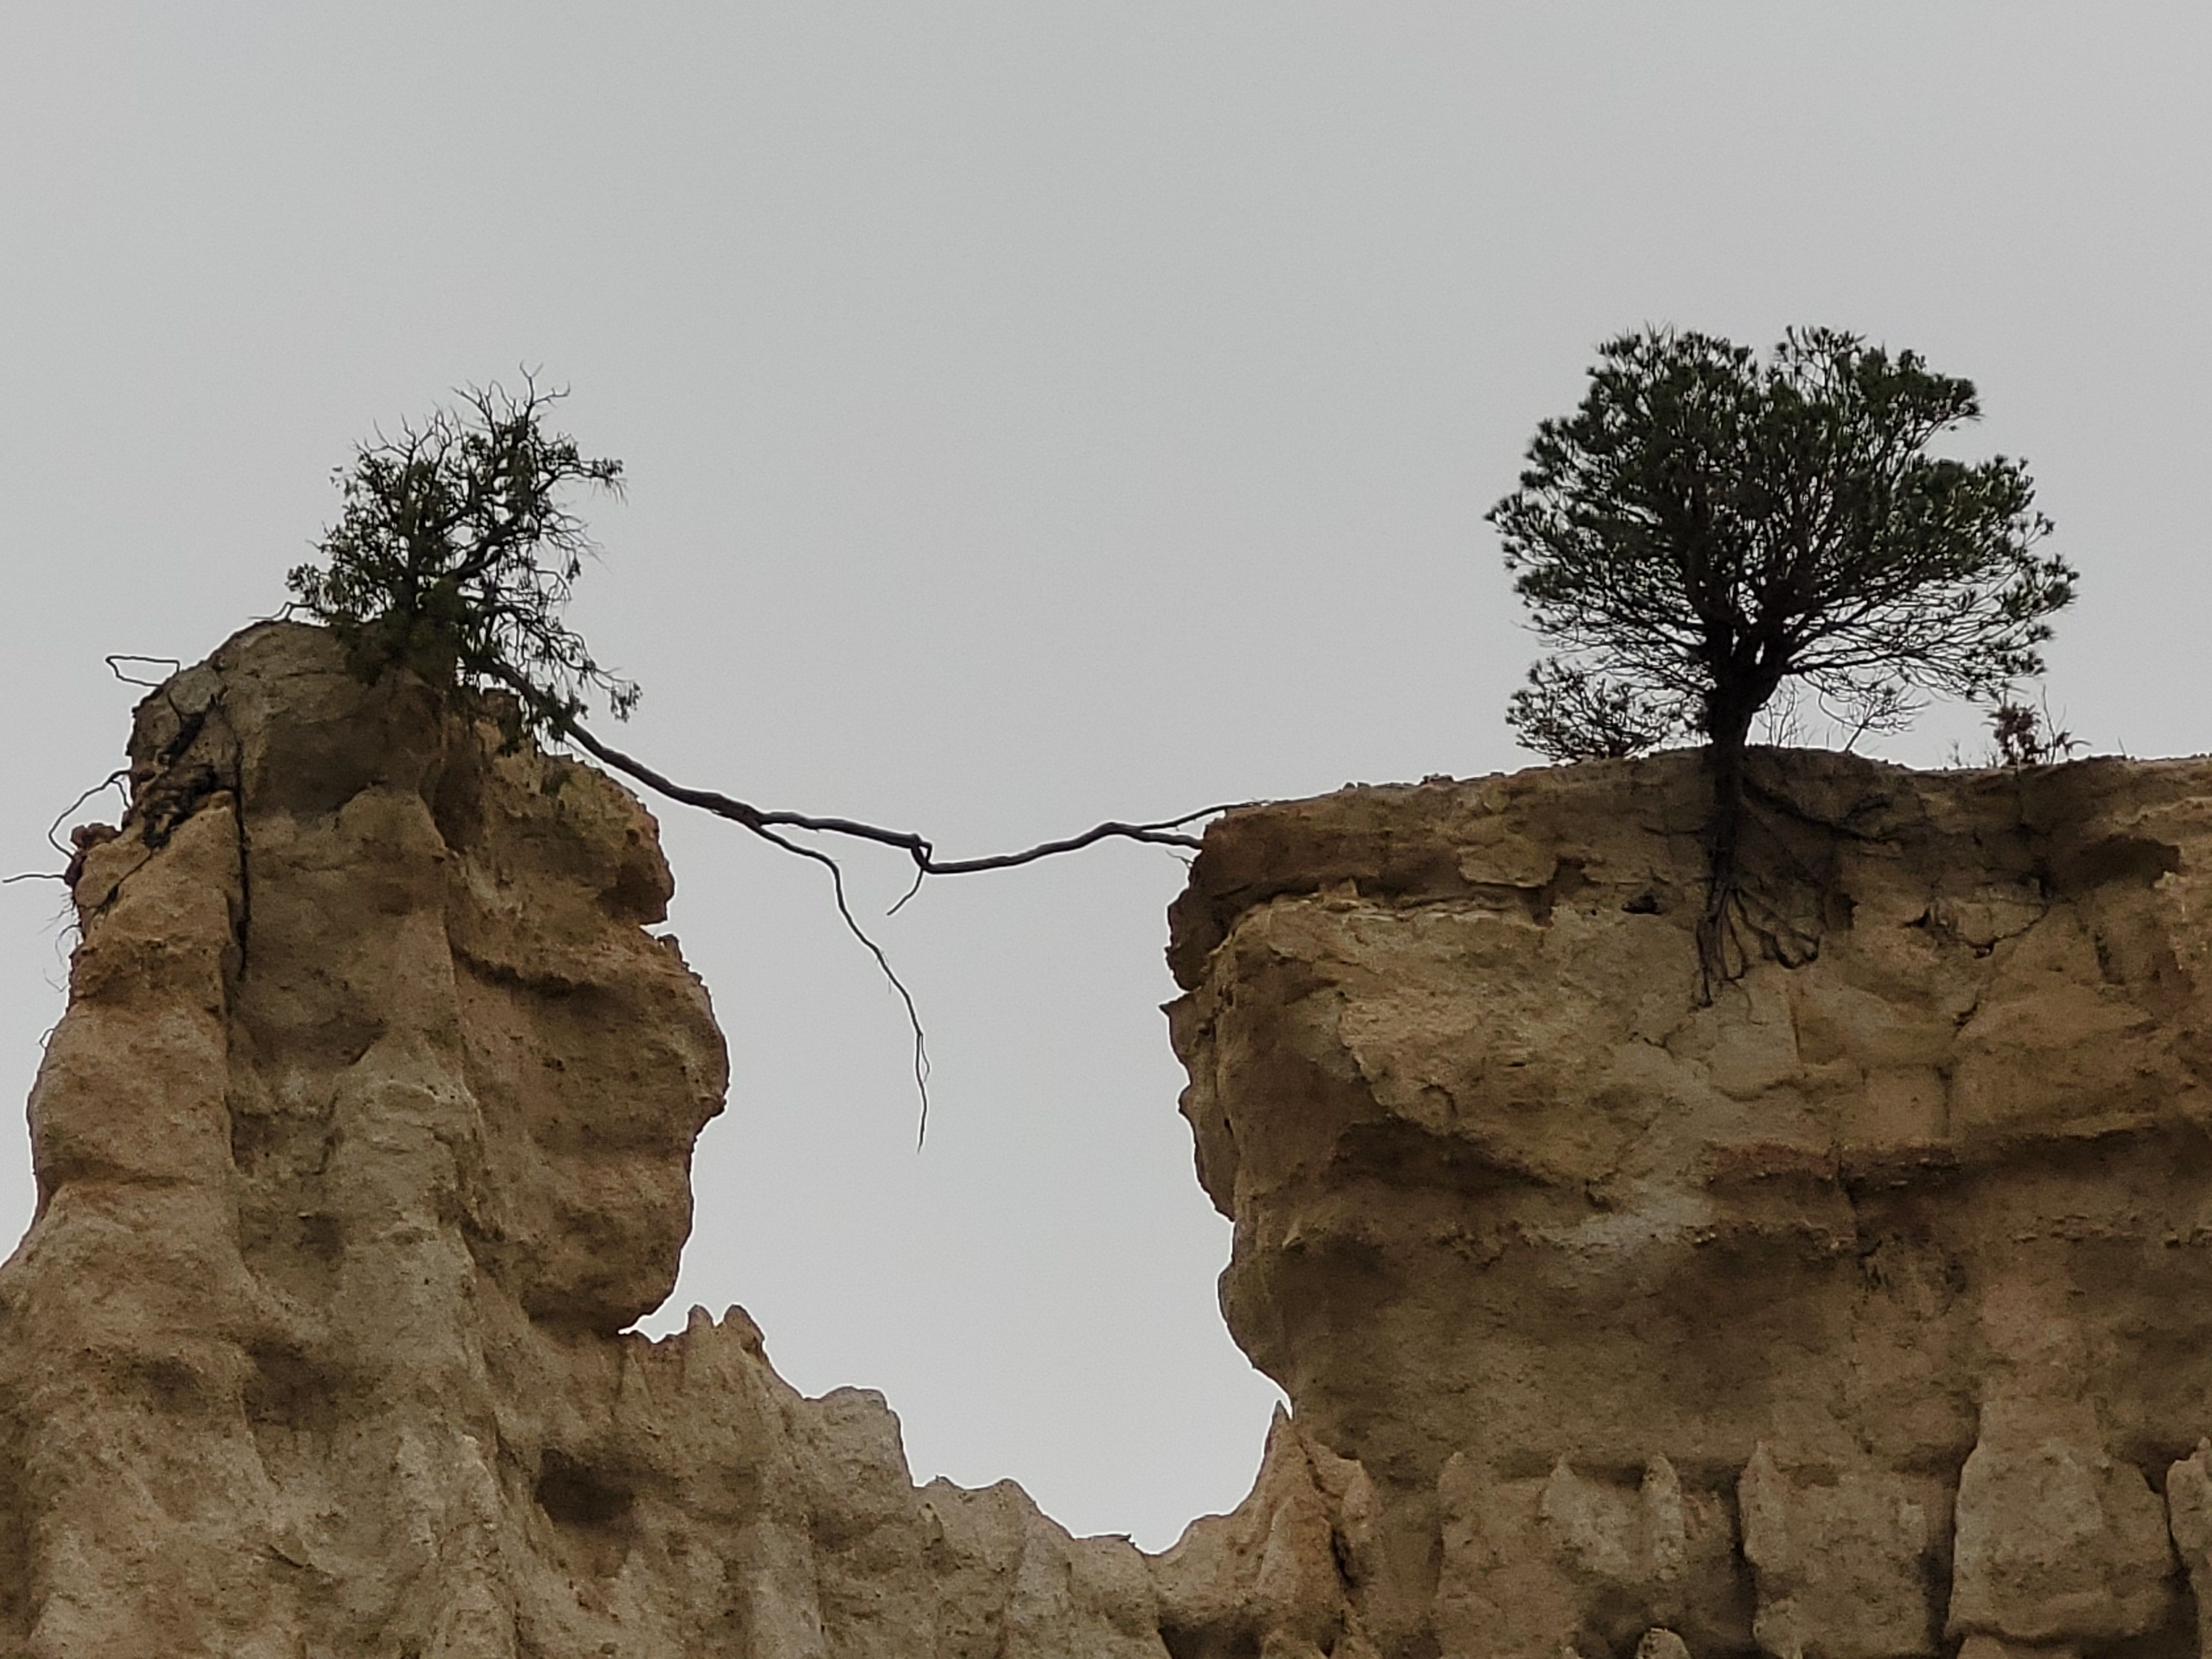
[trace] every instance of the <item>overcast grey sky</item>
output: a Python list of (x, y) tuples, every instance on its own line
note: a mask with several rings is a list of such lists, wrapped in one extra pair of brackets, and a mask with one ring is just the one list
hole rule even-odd
[[(771, 803), (919, 827), (958, 854), (1217, 800), (1519, 765), (1499, 711), (1532, 654), (1484, 524), (1537, 419), (1570, 408), (1596, 341), (1648, 319), (1766, 342), (1796, 321), (1857, 328), (1978, 380), (1989, 413), (1971, 448), (2026, 455), (2084, 583), (2052, 654), (2051, 702), (2094, 747), (2155, 755), (2207, 748), (2203, 486), (2211, 445), (2212, 9), (2200, 4), (1872, 3), (915, 3), (126, 5), (0, 3), (0, 664), (16, 734), (0, 842), (11, 869), (48, 866), (46, 822), (118, 762), (132, 698), (101, 665), (116, 650), (193, 658), (268, 610), (333, 505), (327, 474), (368, 431), (526, 362), (574, 389), (566, 416), (588, 449), (626, 459), (631, 495), (594, 514), (606, 550), (574, 613), (601, 655), (647, 686), (628, 745), (678, 775)], [(1229, 1237), (1195, 1187), (1158, 1005), (1170, 855), (1116, 847), (1026, 872), (934, 884), (881, 932), (924, 1005), (937, 1064), (931, 1141), (917, 1157), (902, 1019), (807, 867), (668, 808), (679, 934), (713, 990), (735, 1058), (731, 1109), (700, 1144), (698, 1226), (665, 1329), (694, 1301), (748, 1305), (794, 1383), (879, 1387), (902, 1415), (917, 1474), (1020, 1480), (1064, 1522), (1158, 1545), (1246, 1489), (1273, 1394), (1228, 1343), (1212, 1298)], [(0, 1080), (24, 1092), (65, 970), (56, 886), (0, 889)], [(31, 1194), (21, 1130), (0, 1151), (0, 1231), (20, 1231)], [(1941, 714), (1881, 752), (1935, 763), (1974, 724)], [(879, 910), (898, 890), (896, 863), (861, 861), (860, 891)]]

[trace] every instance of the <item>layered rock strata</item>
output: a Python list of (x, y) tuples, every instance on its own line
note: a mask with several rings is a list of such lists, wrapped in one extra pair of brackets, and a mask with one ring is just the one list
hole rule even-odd
[(1674, 1651), (1856, 1658), (2203, 1653), (2197, 1603), (2212, 1604), (2212, 763), (2097, 762), (2025, 771), (1917, 774), (1830, 753), (1759, 753), (1743, 939), (1754, 965), (1704, 1004), (1692, 932), (1703, 900), (1705, 786), (1694, 755), (1342, 794), (1235, 814), (1212, 830), (1176, 913), (1172, 963), (1188, 994), (1170, 1009), (1203, 1182), (1236, 1231), (1222, 1300), (1237, 1340), (1289, 1394), (1303, 1434), (1367, 1482), (1366, 1548), (1346, 1560), (1352, 1614), (1385, 1653), (1538, 1659)]
[(80, 836), (70, 1010), (52, 1038), (31, 1104), (40, 1212), (0, 1279), (0, 1655), (818, 1659), (1683, 1659), (1770, 1653), (1782, 1659), (2160, 1659), (2212, 1651), (2212, 1151), (2205, 1103), (2212, 763), (2182, 762), (1924, 775), (1831, 755), (1758, 755), (1743, 977), (1702, 1000), (1692, 933), (1703, 890), (1704, 784), (1693, 756), (1343, 794), (1231, 814), (1211, 831), (1174, 918), (1172, 1025), (1205, 1186), (1236, 1226), (1223, 1305), (1239, 1342), (1289, 1393), (1251, 1498), (1159, 1556), (1064, 1533), (1015, 1488), (914, 1485), (882, 1399), (855, 1389), (805, 1400), (777, 1378), (741, 1310), (657, 1343), (623, 1331), (669, 1292), (689, 1223), (690, 1146), (722, 1102), (725, 1057), (703, 989), (658, 927), (672, 889), (648, 814), (601, 775), (506, 740), (498, 715), (398, 673), (364, 684), (318, 630), (262, 625), (164, 685), (138, 711), (126, 823)]
[(1324, 1510), (1343, 1469), (1279, 1424), (1255, 1502), (1153, 1562), (1119, 1538), (1071, 1539), (1015, 1487), (915, 1486), (883, 1399), (857, 1389), (805, 1400), (778, 1379), (741, 1310), (659, 1342), (622, 1332), (669, 1293), (690, 1222), (691, 1143), (722, 1103), (726, 1056), (702, 986), (658, 924), (672, 889), (649, 815), (602, 775), (504, 741), (493, 709), (466, 709), (404, 673), (365, 685), (320, 631), (276, 624), (251, 629), (146, 700), (131, 742), (132, 808), (119, 836), (87, 835), (73, 887), (82, 921), (68, 1013), (51, 1039), (32, 1101), (38, 1217), (0, 1277), (0, 1654), (47, 1659), (828, 1659), (847, 1656), (1147, 1659), (1334, 1645), (1346, 1620)]

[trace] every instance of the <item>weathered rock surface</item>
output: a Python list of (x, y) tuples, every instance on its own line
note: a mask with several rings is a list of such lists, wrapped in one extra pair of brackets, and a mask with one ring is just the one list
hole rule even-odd
[(85, 836), (70, 1008), (48, 1048), (31, 1105), (40, 1194), (37, 1220), (0, 1277), (0, 1655), (55, 1658), (625, 1659), (631, 1656), (1167, 1658), (1166, 1627), (1182, 1654), (1307, 1651), (1345, 1623), (1339, 1577), (1315, 1484), (1329, 1481), (1285, 1425), (1260, 1494), (1223, 1528), (1222, 1548), (1187, 1544), (1160, 1572), (1122, 1539), (1071, 1539), (1016, 1488), (915, 1487), (885, 1402), (856, 1389), (804, 1400), (776, 1376), (741, 1310), (658, 1343), (621, 1330), (667, 1295), (689, 1224), (692, 1139), (721, 1104), (726, 1056), (702, 988), (670, 939), (652, 935), (672, 889), (649, 815), (601, 775), (520, 749), (404, 674), (365, 686), (319, 630), (264, 625), (169, 682), (142, 707), (131, 748), (134, 806), (119, 837)]
[(1175, 917), (1173, 1024), (1203, 1182), (1236, 1227), (1222, 1300), (1237, 1340), (1288, 1391), (1251, 1498), (1158, 1557), (1058, 1528), (1017, 1487), (915, 1486), (884, 1401), (858, 1389), (805, 1400), (777, 1378), (742, 1310), (657, 1343), (623, 1331), (668, 1293), (689, 1224), (690, 1146), (722, 1101), (725, 1054), (702, 987), (658, 924), (672, 890), (649, 816), (599, 773), (502, 743), (495, 716), (398, 674), (364, 685), (316, 629), (253, 628), (141, 707), (123, 831), (81, 836), (72, 994), (31, 1102), (40, 1210), (0, 1279), (0, 1656), (912, 1659), (2180, 1659), (2212, 1628), (2212, 763), (2092, 763), (2024, 772), (1917, 775), (1833, 755), (1759, 755), (1749, 973), (1702, 1005), (1691, 933), (1701, 894), (1702, 780), (1692, 756), (1343, 794), (1231, 814), (1211, 832)]
[(1170, 1009), (1204, 1183), (1236, 1231), (1222, 1300), (1237, 1340), (1286, 1389), (1308, 1445), (1358, 1466), (1370, 1484), (1368, 1567), (1352, 1582), (1352, 1616), (1386, 1654), (1807, 1656), (2198, 1653), (2192, 1586), (2212, 1591), (2212, 1199), (2211, 762), (2094, 762), (2036, 770), (1921, 775), (1830, 753), (1759, 753), (1750, 972), (1701, 1007), (1692, 930), (1700, 905), (1705, 787), (1694, 755), (1342, 794), (1233, 814), (1211, 831), (1176, 912), (1172, 962), (1188, 994)]

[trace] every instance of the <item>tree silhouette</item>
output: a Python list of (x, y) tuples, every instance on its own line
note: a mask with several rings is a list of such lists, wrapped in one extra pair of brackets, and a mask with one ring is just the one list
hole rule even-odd
[(927, 1040), (915, 1000), (882, 949), (851, 912), (838, 859), (800, 836), (832, 836), (892, 848), (911, 861), (915, 890), (927, 878), (1012, 868), (1115, 839), (1191, 849), (1200, 845), (1189, 825), (1227, 809), (1220, 805), (1149, 823), (1115, 820), (1010, 853), (948, 860), (921, 834), (846, 817), (763, 808), (723, 793), (684, 786), (600, 738), (584, 723), (594, 696), (618, 719), (627, 719), (640, 698), (638, 685), (604, 669), (562, 616), (586, 561), (597, 551), (569, 498), (578, 489), (620, 491), (621, 462), (584, 458), (574, 439), (547, 428), (547, 415), (564, 393), (541, 389), (526, 374), (519, 396), (495, 386), (465, 388), (456, 404), (358, 448), (352, 465), (337, 470), (342, 511), (317, 544), (323, 562), (300, 564), (287, 576), (294, 608), (332, 628), (366, 678), (401, 663), (440, 684), (505, 693), (514, 713), (512, 738), (572, 744), (656, 793), (728, 819), (781, 849), (825, 866), (839, 915), (902, 1000), (914, 1037), (915, 1074), (927, 1131)]
[(1706, 744), (1713, 788), (1708, 898), (1698, 935), (1706, 987), (1738, 969), (1727, 949), (1745, 809), (1744, 755), (1754, 719), (1785, 684), (1800, 684), (1855, 733), (1902, 726), (1933, 693), (1997, 702), (2016, 679), (2040, 672), (2049, 617), (2073, 599), (2075, 572), (2038, 547), (2051, 526), (2033, 507), (2033, 484), (2021, 463), (2002, 457), (1972, 464), (1928, 453), (1931, 442), (1980, 416), (1972, 383), (1931, 372), (1916, 352), (1890, 353), (1839, 330), (1793, 329), (1762, 363), (1750, 349), (1703, 333), (1652, 328), (1604, 344), (1576, 413), (1540, 423), (1517, 488), (1490, 511), (1535, 633), (1559, 648), (1512, 699), (1508, 719), (1524, 743), (1556, 760), (1622, 757), (1682, 736)]
[(603, 695), (617, 718), (626, 718), (637, 703), (638, 687), (603, 670), (561, 617), (586, 557), (597, 551), (567, 496), (579, 486), (620, 493), (621, 462), (583, 458), (573, 438), (545, 429), (544, 416), (559, 398), (526, 376), (522, 394), (512, 397), (497, 385), (465, 390), (461, 403), (358, 448), (354, 463), (334, 474), (343, 499), (340, 517), (317, 544), (327, 563), (298, 565), (287, 577), (296, 606), (329, 625), (369, 665), (404, 660), (437, 678), (504, 689), (514, 696), (529, 731), (559, 736), (582, 716), (589, 693)]

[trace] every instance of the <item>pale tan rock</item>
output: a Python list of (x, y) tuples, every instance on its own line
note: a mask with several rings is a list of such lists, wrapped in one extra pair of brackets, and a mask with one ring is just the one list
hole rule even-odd
[(521, 748), (404, 674), (365, 686), (315, 629), (254, 628), (147, 700), (132, 742), (134, 807), (120, 836), (83, 845), (70, 1009), (51, 1042), (31, 1105), (40, 1210), (0, 1279), (0, 1653), (41, 1658), (623, 1659), (629, 1655), (1166, 1659), (1149, 1565), (1125, 1540), (1071, 1540), (1015, 1489), (915, 1488), (884, 1401), (858, 1389), (805, 1401), (777, 1379), (741, 1310), (657, 1343), (621, 1330), (667, 1293), (689, 1225), (691, 1140), (720, 1104), (726, 1061), (704, 990), (671, 942), (651, 935), (672, 889), (649, 815), (598, 773)]
[(2198, 1653), (2212, 1651), (2212, 1439), (2200, 1437), (2196, 1451), (2189, 1458), (2175, 1462), (2168, 1470), (2164, 1487), (2171, 1538), (2185, 1570), (2195, 1605)]
[(2166, 1507), (2137, 1468), (2112, 1454), (2091, 1388), (2094, 1373), (2090, 1334), (2047, 1243), (2030, 1243), (1990, 1278), (1979, 1296), (1978, 1321), (1986, 1361), (1977, 1443), (1962, 1470), (1956, 1505), (1949, 1627), (1954, 1634), (1983, 1633), (2017, 1643), (2078, 1645), (2142, 1636), (2165, 1626), (2176, 1612), (2171, 1577), (2176, 1565)]
[(1014, 1487), (914, 1486), (887, 1403), (861, 1389), (805, 1400), (777, 1378), (742, 1310), (654, 1343), (623, 1330), (668, 1292), (689, 1224), (691, 1140), (720, 1104), (725, 1060), (702, 988), (656, 925), (672, 889), (649, 815), (598, 773), (501, 742), (496, 722), (402, 673), (365, 685), (315, 629), (251, 629), (141, 707), (122, 831), (74, 838), (82, 940), (32, 1103), (40, 1214), (0, 1278), (0, 1654), (52, 1659), (159, 1656), (856, 1659), (1585, 1659), (1936, 1655), (1938, 1617), (1966, 1659), (2179, 1659), (2193, 1639), (2180, 1586), (2212, 1574), (2212, 1444), (2194, 1455), (2212, 1392), (2211, 764), (2100, 763), (2016, 773), (1917, 775), (1834, 755), (1755, 755), (1758, 961), (1706, 1006), (1696, 994), (1704, 783), (1690, 755), (1341, 795), (1232, 813), (1210, 832), (1176, 917), (1172, 1021), (1203, 1182), (1236, 1227), (1222, 1301), (1237, 1339), (1288, 1393), (1251, 1497), (1150, 1559), (1121, 1539), (1070, 1539)]
[(2080, 1659), (2080, 1649), (2067, 1645), (2047, 1646), (2011, 1642), (1984, 1633), (1976, 1633), (1965, 1638), (1958, 1649), (1958, 1659)]
[(2144, 1635), (2163, 1626), (2173, 1612), (2170, 1574), (2175, 1565), (2164, 1507), (2137, 1468), (2112, 1457), (2094, 1443), (2095, 1415), (2084, 1403), (2002, 1401), (1985, 1407), (1983, 1433), (1962, 1471), (1957, 1503), (1949, 1625), (1954, 1634), (1986, 1634), (2019, 1644), (2082, 1645)]
[(1565, 1645), (1592, 1652), (1617, 1652), (1647, 1632), (1653, 1613), (1692, 1633), (1732, 1627), (1738, 1582), (1732, 1534), (1723, 1502), (1717, 1494), (1686, 1493), (1670, 1463), (1656, 1458), (1634, 1486), (1585, 1477), (1563, 1460), (1542, 1480), (1500, 1479), (1460, 1455), (1447, 1463), (1437, 1489), (1442, 1560), (1436, 1599), (1436, 1628), (1445, 1653), (1548, 1656)]
[(1371, 1521), (1371, 1489), (1357, 1467), (1322, 1452), (1323, 1469), (1288, 1415), (1277, 1412), (1252, 1494), (1231, 1515), (1200, 1518), (1152, 1566), (1159, 1602), (1159, 1628), (1178, 1659), (1229, 1659), (1235, 1655), (1331, 1653), (1347, 1637), (1362, 1640), (1350, 1602)]
[(1444, 1658), (1551, 1659), (1576, 1647), (1582, 1620), (1574, 1584), (1549, 1552), (1533, 1547), (1545, 1482), (1500, 1480), (1462, 1455), (1454, 1455), (1441, 1474), (1437, 1509), (1442, 1545), (1433, 1613), (1433, 1632)]
[[(1625, 1653), (1644, 1627), (1674, 1630), (1694, 1652), (1936, 1654), (1954, 1504), (1960, 1532), (1952, 1638), (2051, 1647), (2176, 1640), (2172, 1561), (2153, 1547), (2158, 1503), (2138, 1471), (2197, 1440), (2212, 1380), (2212, 763), (2101, 761), (2021, 771), (1919, 774), (1836, 754), (1757, 751), (1753, 963), (1701, 1006), (1692, 933), (1701, 901), (1705, 782), (1694, 754), (1343, 793), (1234, 812), (1212, 829), (1176, 912), (1170, 961), (1187, 994), (1170, 1010), (1203, 1183), (1236, 1228), (1222, 1304), (1239, 1342), (1285, 1389), (1309, 1442), (1357, 1461), (1375, 1485), (1381, 1569), (1354, 1602), (1406, 1652)], [(1636, 1491), (1662, 1458), (1688, 1498), (1743, 1497), (1743, 1534), (1688, 1623), (1637, 1561)], [(2086, 1406), (2092, 1416), (2007, 1450), (1984, 1433), (2008, 1398)], [(2078, 1469), (2088, 1494), (2080, 1515), (2048, 1494)], [(1426, 1595), (1431, 1629), (1404, 1614)]]
[(1753, 1629), (1761, 1648), (1780, 1659), (1895, 1659), (1942, 1652), (1929, 1583), (1946, 1537), (1950, 1493), (1933, 1478), (1855, 1468), (1785, 1474), (1764, 1441), (1756, 1449), (1737, 1486), (1743, 1552), (1756, 1577), (1759, 1606)]

